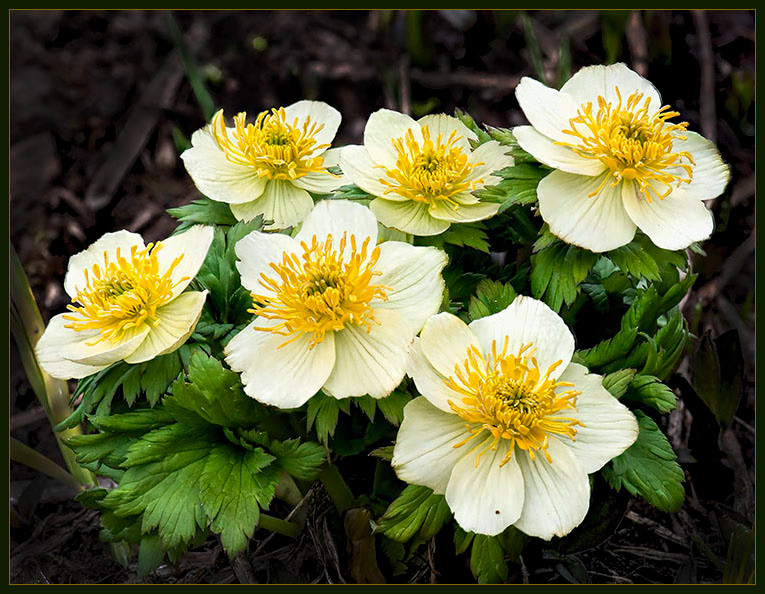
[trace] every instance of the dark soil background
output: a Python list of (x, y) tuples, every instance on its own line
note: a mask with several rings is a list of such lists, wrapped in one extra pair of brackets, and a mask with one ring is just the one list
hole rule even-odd
[[(547, 84), (556, 84), (569, 61), (573, 68), (620, 59), (651, 80), (691, 128), (716, 141), (733, 174), (729, 187), (712, 205), (717, 231), (703, 246), (708, 256), (693, 255), (698, 281), (681, 305), (696, 335), (741, 342), (744, 389), (733, 423), (723, 432), (692, 387), (695, 370), (693, 348), (669, 383), (679, 396), (679, 408), (663, 418), (663, 425), (686, 473), (686, 504), (676, 515), (660, 512), (625, 494), (612, 497), (611, 521), (588, 530), (597, 539), (571, 540), (562, 554), (537, 543), (524, 552), (522, 565), (511, 565), (510, 582), (722, 582), (733, 521), (751, 527), (754, 515), (754, 12), (657, 12), (539, 11), (535, 12), (451, 10), (447, 11), (375, 11), (179, 12), (174, 17), (215, 103), (229, 115), (244, 110), (253, 113), (306, 98), (326, 101), (344, 114), (336, 144), (359, 143), (367, 116), (381, 106), (420, 115), (463, 108), (480, 123), (508, 127), (526, 122), (512, 93), (520, 77), (544, 72)], [(147, 242), (166, 237), (175, 226), (165, 209), (186, 204), (199, 195), (179, 160), (174, 134), (188, 137), (205, 122), (170, 32), (167, 13), (156, 11), (14, 11), (10, 13), (10, 106), (11, 240), (24, 265), (45, 320), (62, 311), (68, 301), (62, 285), (68, 259), (107, 232), (124, 228), (142, 234)], [(317, 491), (309, 504), (309, 521), (297, 541), (256, 532), (249, 553), (230, 563), (213, 537), (173, 566), (163, 566), (144, 580), (137, 579), (136, 566), (119, 566), (98, 538), (98, 515), (71, 501), (72, 492), (30, 469), (12, 462), (10, 480), (11, 513), (11, 583), (240, 582), (352, 582), (344, 532), (334, 510)], [(10, 429), (14, 437), (61, 462), (49, 425), (25, 378), (14, 347), (11, 352)], [(471, 582), (467, 556), (456, 557), (447, 528), (410, 562), (409, 571), (394, 578), (378, 546), (378, 563), (388, 581)]]

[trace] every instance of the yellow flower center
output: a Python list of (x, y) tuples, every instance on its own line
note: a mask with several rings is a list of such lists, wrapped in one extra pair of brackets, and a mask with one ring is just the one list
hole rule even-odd
[(481, 455), (490, 450), (496, 450), (501, 440), (507, 440), (510, 449), (499, 465), (505, 465), (512, 456), (515, 446), (529, 453), (533, 460), (538, 450), (542, 450), (548, 461), (552, 459), (547, 451), (550, 434), (565, 435), (573, 440), (576, 433), (575, 425), (583, 425), (579, 420), (566, 415), (566, 411), (575, 412), (576, 398), (581, 392), (572, 390), (556, 392), (559, 388), (572, 387), (571, 383), (552, 380), (549, 375), (563, 362), (558, 360), (542, 374), (534, 357), (531, 343), (522, 347), (517, 355), (507, 353), (508, 341), (506, 337), (503, 349), (498, 353), (496, 341), (492, 342), (491, 354), (486, 358), (473, 345), (468, 349), (467, 357), (462, 366), (455, 366), (455, 374), (444, 380), (446, 386), (461, 395), (461, 402), (448, 401), (452, 410), (468, 423), (470, 436), (453, 447), (460, 447), (487, 431), (494, 438), (477, 456), (475, 464), (477, 468)]
[(398, 157), (394, 168), (389, 169), (382, 166), (388, 178), (380, 178), (380, 182), (388, 187), (384, 194), (394, 193), (411, 200), (432, 205), (442, 201), (458, 206), (457, 202), (452, 199), (454, 195), (475, 189), (482, 179), (467, 181), (466, 179), (474, 168), (484, 163), (471, 164), (466, 154), (457, 142), (462, 138), (453, 130), (446, 140), (441, 133), (433, 140), (428, 126), (422, 126), (423, 142), (418, 144), (411, 129), (405, 135), (392, 141)]
[[(577, 139), (572, 143), (556, 142), (556, 144), (568, 147), (581, 157), (600, 160), (610, 171), (615, 186), (623, 180), (634, 180), (638, 185), (643, 196), (651, 203), (653, 196), (662, 199), (670, 194), (673, 186), (677, 187), (692, 180), (694, 160), (688, 151), (674, 152), (673, 147), (674, 140), (684, 140), (688, 122), (673, 124), (666, 120), (681, 115), (666, 105), (649, 116), (650, 97), (643, 98), (643, 93), (634, 92), (623, 102), (618, 86), (616, 88), (618, 102), (615, 106), (600, 95), (597, 100), (598, 108), (595, 113), (592, 103), (583, 104), (579, 109), (576, 117), (569, 120), (571, 128), (561, 131)], [(588, 196), (592, 197), (600, 192), (608, 179), (607, 176), (598, 189)]]
[(113, 260), (104, 251), (103, 267), (95, 263), (90, 270), (84, 269), (85, 287), (77, 289), (77, 295), (67, 307), (76, 315), (65, 315), (64, 318), (72, 322), (66, 326), (77, 331), (99, 329), (100, 337), (89, 345), (106, 340), (116, 343), (123, 339), (126, 332), (145, 323), (155, 326), (161, 323), (156, 310), (172, 298), (174, 288), (189, 277), (173, 281), (172, 274), (184, 255), (177, 257), (163, 274), (159, 273), (158, 253), (162, 246), (157, 242), (139, 250), (138, 246), (132, 246), (128, 257), (124, 257), (119, 247)]
[(318, 144), (315, 136), (325, 125), (313, 122), (308, 116), (301, 125), (297, 117), (291, 123), (287, 121), (284, 108), (261, 112), (253, 124), (245, 124), (246, 112), (241, 112), (234, 117), (234, 130), (227, 129), (223, 117), (223, 110), (218, 111), (214, 116), (211, 125), (212, 134), (228, 160), (235, 164), (253, 167), (259, 177), (276, 180), (294, 180), (313, 172), (326, 172), (323, 156), (311, 156), (314, 152), (328, 148), (330, 144)]
[[(310, 244), (301, 241), (302, 254), (285, 253), (280, 263), (272, 263), (273, 277), (262, 273), (259, 282), (265, 288), (275, 292), (274, 297), (252, 293), (253, 308), (247, 311), (268, 319), (281, 320), (280, 324), (270, 327), (255, 327), (256, 330), (267, 331), (290, 337), (282, 346), (290, 343), (306, 333), (312, 333), (310, 348), (323, 341), (326, 333), (341, 330), (348, 325), (366, 326), (367, 333), (376, 322), (370, 302), (375, 299), (387, 300), (388, 287), (371, 283), (374, 277), (382, 273), (373, 269), (380, 255), (379, 247), (374, 247), (369, 254), (369, 237), (358, 247), (355, 236), (346, 232), (335, 248), (331, 234), (321, 243), (314, 234)], [(349, 246), (350, 254), (342, 256)]]

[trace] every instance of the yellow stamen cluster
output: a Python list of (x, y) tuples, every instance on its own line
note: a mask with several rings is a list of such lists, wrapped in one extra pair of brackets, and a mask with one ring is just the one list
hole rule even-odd
[[(310, 244), (301, 241), (302, 254), (285, 253), (280, 263), (272, 263), (273, 277), (262, 273), (259, 281), (263, 287), (274, 292), (274, 296), (252, 294), (253, 308), (248, 311), (265, 318), (283, 321), (275, 326), (254, 328), (290, 337), (282, 346), (290, 343), (306, 333), (313, 333), (310, 348), (323, 341), (327, 332), (338, 331), (350, 324), (366, 327), (368, 332), (376, 321), (370, 303), (374, 298), (386, 300), (388, 287), (372, 284), (373, 278), (381, 273), (373, 269), (380, 255), (379, 247), (370, 248), (368, 237), (359, 247), (354, 235), (345, 232), (338, 245), (334, 245), (331, 234), (321, 243), (314, 234)], [(349, 246), (350, 253), (344, 255)]]
[(287, 121), (284, 108), (261, 112), (253, 124), (246, 124), (246, 112), (241, 112), (234, 117), (234, 130), (227, 129), (221, 109), (214, 116), (211, 123), (211, 131), (215, 139), (229, 161), (235, 164), (254, 167), (259, 177), (271, 180), (295, 180), (311, 172), (326, 172), (323, 157), (310, 155), (328, 148), (330, 144), (318, 144), (315, 135), (324, 128), (324, 124), (314, 123), (308, 116), (302, 124), (295, 118), (291, 123)]
[(84, 272), (86, 286), (77, 290), (77, 294), (68, 307), (75, 315), (68, 314), (63, 317), (72, 322), (66, 327), (79, 331), (96, 329), (100, 331), (100, 337), (89, 345), (108, 340), (115, 344), (123, 339), (126, 332), (145, 323), (155, 326), (161, 323), (156, 310), (171, 299), (174, 288), (189, 277), (173, 281), (172, 273), (182, 259), (182, 255), (177, 257), (164, 273), (160, 274), (157, 255), (162, 246), (159, 242), (139, 250), (138, 246), (132, 246), (128, 258), (117, 247), (115, 259), (110, 259), (106, 250), (103, 255), (103, 266), (95, 264)]
[[(653, 196), (663, 200), (671, 193), (673, 186), (677, 187), (692, 180), (694, 160), (688, 151), (673, 152), (673, 141), (687, 139), (683, 134), (688, 126), (687, 122), (674, 124), (666, 121), (681, 114), (665, 106), (649, 116), (650, 97), (643, 98), (643, 94), (635, 92), (623, 102), (618, 86), (616, 89), (619, 102), (615, 105), (598, 96), (598, 108), (595, 113), (591, 102), (581, 106), (576, 117), (569, 120), (571, 128), (561, 131), (576, 138), (573, 143), (555, 142), (560, 145), (568, 147), (581, 157), (600, 160), (610, 171), (615, 186), (623, 180), (634, 180), (638, 185), (643, 196), (651, 203)], [(607, 176), (600, 187), (588, 196), (597, 195), (607, 181)]]
[(474, 190), (483, 180), (465, 180), (475, 167), (484, 163), (470, 164), (468, 157), (457, 142), (462, 138), (453, 130), (446, 140), (441, 133), (433, 140), (428, 126), (422, 126), (423, 143), (418, 143), (411, 129), (405, 135), (392, 141), (397, 157), (395, 168), (384, 168), (388, 178), (380, 178), (380, 182), (388, 187), (386, 194), (394, 193), (414, 201), (426, 203), (431, 205), (443, 201), (459, 206), (452, 198), (456, 194)]
[(468, 423), (470, 436), (453, 447), (460, 447), (487, 431), (494, 438), (477, 456), (475, 464), (477, 468), (481, 455), (490, 450), (496, 450), (501, 440), (508, 440), (509, 450), (499, 466), (503, 466), (511, 459), (515, 446), (525, 451), (534, 459), (536, 451), (542, 450), (547, 460), (552, 461), (547, 449), (550, 434), (565, 435), (573, 440), (576, 433), (575, 425), (582, 425), (577, 419), (566, 415), (564, 411), (575, 412), (576, 398), (581, 392), (571, 390), (555, 393), (559, 388), (570, 387), (574, 384), (552, 380), (549, 375), (563, 362), (558, 361), (549, 367), (544, 374), (538, 368), (531, 343), (522, 347), (517, 355), (507, 353), (508, 343), (506, 339), (502, 350), (498, 352), (496, 341), (493, 341), (490, 355), (485, 358), (478, 349), (472, 346), (468, 349), (467, 357), (462, 366), (455, 366), (455, 374), (444, 380), (446, 386), (462, 395), (460, 404), (449, 400), (451, 409)]

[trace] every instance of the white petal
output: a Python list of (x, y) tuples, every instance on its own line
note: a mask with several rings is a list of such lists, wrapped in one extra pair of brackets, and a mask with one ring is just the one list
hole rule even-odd
[(582, 68), (568, 81), (561, 87), (561, 92), (570, 95), (578, 106), (591, 102), (597, 110), (597, 100), (600, 95), (615, 106), (619, 103), (619, 97), (615, 90), (618, 86), (623, 104), (633, 92), (639, 92), (644, 94), (643, 101), (650, 96), (649, 116), (655, 113), (661, 106), (661, 98), (659, 93), (652, 83), (630, 69), (623, 62), (606, 66), (602, 65), (589, 66)]
[[(81, 340), (83, 334), (65, 326), (71, 322), (64, 319), (64, 314), (59, 314), (51, 319), (43, 334), (35, 345), (35, 350), (41, 369), (52, 377), (60, 379), (82, 378), (93, 374), (107, 367), (109, 364), (93, 366), (76, 363), (63, 358), (61, 354), (62, 348), (71, 343)], [(94, 331), (90, 333), (93, 338), (98, 335), (98, 331)]]
[(457, 118), (443, 114), (431, 114), (421, 118), (416, 122), (422, 127), (427, 126), (429, 130), (431, 139), (435, 144), (439, 135), (441, 135), (441, 143), (445, 145), (448, 141), (452, 132), (455, 132), (455, 142), (453, 146), (461, 148), (465, 154), (469, 154), (471, 149), (469, 140), (478, 141), (477, 135), (468, 128)]
[(466, 179), (470, 181), (483, 178), (483, 182), (479, 187), (490, 185), (489, 177), (495, 172), (514, 165), (514, 160), (512, 156), (506, 153), (510, 150), (508, 147), (500, 145), (497, 141), (491, 141), (483, 144), (476, 148), (470, 155), (469, 159), (470, 163), (475, 165), (473, 169)]
[(429, 214), (434, 217), (443, 220), (451, 222), (472, 222), (486, 219), (495, 215), (500, 207), (500, 203), (491, 203), (487, 202), (483, 203), (454, 205), (440, 200), (429, 208)]
[(543, 453), (539, 452), (532, 461), (528, 453), (516, 448), (515, 454), (523, 476), (525, 491), (524, 503), (520, 518), (515, 524), (516, 528), (529, 535), (549, 540), (554, 536), (563, 536), (580, 524), (586, 515), (589, 507), (590, 487), (587, 474), (577, 460), (572, 451), (555, 438), (549, 441), (548, 452), (552, 459), (552, 463), (548, 463)]
[(596, 177), (576, 175), (559, 171), (554, 171), (540, 181), (537, 189), (540, 213), (549, 226), (552, 233), (566, 242), (598, 253), (614, 249), (627, 244), (633, 239), (636, 229), (634, 221), (627, 214), (622, 199), (621, 183), (615, 186), (611, 185), (612, 181), (608, 178), (598, 193), (592, 197), (588, 196), (599, 188), (608, 172)]
[(388, 187), (379, 181), (384, 175), (384, 170), (375, 165), (364, 146), (352, 145), (344, 148), (341, 154), (341, 168), (352, 182), (366, 192), (375, 196), (384, 196)]
[(576, 426), (577, 433), (573, 442), (564, 436), (559, 440), (572, 449), (576, 457), (586, 473), (593, 473), (603, 467), (608, 461), (622, 453), (636, 441), (638, 434), (638, 426), (634, 414), (607, 391), (602, 384), (602, 376), (595, 374), (588, 374), (587, 368), (572, 362), (560, 377), (561, 381), (573, 383), (573, 387), (564, 389), (581, 391), (576, 403), (576, 413), (565, 413), (581, 421), (584, 426)]
[(182, 153), (181, 157), (188, 172), (200, 192), (211, 199), (231, 204), (249, 203), (261, 195), (268, 180), (264, 177), (258, 177), (256, 170), (250, 166), (233, 163), (226, 158), (225, 154), (220, 148), (207, 127), (196, 131), (191, 137), (192, 147)]
[(465, 446), (457, 448), (452, 447), (469, 436), (465, 421), (455, 414), (445, 413), (432, 406), (425, 398), (415, 398), (404, 407), (404, 418), (398, 431), (391, 464), (401, 480), (411, 484), (427, 486), (438, 494), (443, 494), (447, 487), (451, 473), (458, 460), (465, 455)]
[(338, 148), (333, 148), (327, 150), (321, 155), (324, 161), (324, 167), (330, 167), (339, 166), (341, 161), (341, 157), (342, 153), (347, 147), (342, 147)]
[(169, 237), (161, 242), (161, 247), (157, 254), (160, 275), (164, 273), (172, 264), (175, 259), (182, 256), (178, 264), (173, 270), (172, 277), (174, 282), (178, 282), (173, 291), (173, 297), (180, 295), (199, 271), (206, 257), (214, 235), (214, 228), (210, 226), (195, 225), (183, 233)]
[(452, 413), (449, 400), (459, 404), (463, 396), (445, 385), (445, 377), (436, 371), (422, 351), (420, 338), (415, 338), (410, 350), (407, 373), (413, 379), (418, 392), (424, 396), (432, 405), (446, 412)]
[(369, 207), (380, 222), (389, 227), (414, 235), (427, 236), (440, 234), (450, 226), (449, 222), (434, 218), (428, 212), (429, 204), (414, 201), (396, 202), (381, 198), (377, 198), (371, 202)]
[(308, 347), (313, 334), (307, 333), (292, 342), (285, 344), (290, 338), (267, 331), (255, 330), (255, 327), (273, 327), (280, 322), (258, 317), (227, 343), (224, 350), (226, 361), (232, 370), (243, 373), (241, 377), (245, 393), (263, 403), (283, 408), (298, 408), (317, 393), (331, 372), (335, 359), (334, 336), (330, 333), (312, 349)]
[(658, 247), (669, 250), (677, 250), (686, 248), (692, 243), (706, 239), (711, 235), (714, 225), (712, 214), (701, 200), (682, 189), (674, 189), (670, 195), (663, 199), (653, 199), (650, 203), (638, 192), (636, 183), (625, 183), (623, 189), (623, 198), (626, 211), (635, 223)]
[(318, 194), (328, 194), (345, 184), (341, 176), (333, 174), (328, 171), (324, 170), (316, 172), (310, 172), (303, 176), (298, 178), (292, 182), (294, 186)]
[(568, 173), (590, 176), (600, 175), (606, 168), (601, 161), (594, 159), (588, 159), (579, 156), (567, 147), (556, 145), (554, 141), (540, 133), (531, 126), (520, 126), (513, 129), (513, 134), (523, 150), (529, 153), (541, 163)]
[(364, 132), (364, 145), (375, 164), (380, 164), (392, 169), (396, 165), (397, 153), (393, 145), (392, 140), (403, 137), (409, 129), (413, 132), (415, 141), (419, 144), (423, 143), (420, 125), (407, 115), (387, 109), (381, 109), (371, 114), (367, 122)]
[(476, 456), (492, 441), (488, 439), (477, 445), (471, 447), (472, 441), (457, 449), (468, 450), (453, 469), (446, 491), (446, 500), (458, 523), (463, 530), (491, 536), (499, 534), (519, 519), (524, 502), (524, 480), (514, 455), (502, 468), (500, 464), (509, 449), (505, 440), (500, 441), (496, 450), (489, 450), (482, 455), (476, 469)]
[(518, 296), (506, 309), (498, 313), (471, 322), (469, 328), (479, 340), (484, 353), (490, 353), (493, 341), (496, 341), (497, 352), (501, 351), (507, 338), (508, 344), (508, 354), (517, 354), (523, 346), (532, 343), (539, 369), (544, 373), (557, 361), (563, 361), (549, 377), (556, 378), (566, 369), (572, 357), (575, 345), (573, 336), (561, 317), (541, 301), (525, 296)]
[(420, 345), (426, 358), (440, 374), (446, 377), (454, 375), (456, 366), (461, 366), (466, 361), (469, 347), (475, 347), (480, 351), (480, 344), (477, 337), (465, 323), (457, 317), (447, 312), (442, 312), (429, 318), (424, 325), (420, 337)]
[(274, 222), (265, 229), (272, 230), (283, 229), (297, 224), (310, 212), (313, 206), (313, 200), (307, 191), (297, 187), (290, 181), (282, 180), (270, 180), (265, 187), (263, 193), (257, 200), (243, 204), (234, 204), (230, 205), (233, 214), (238, 220), (249, 221), (261, 214), (266, 219)]
[(107, 366), (113, 363), (124, 359), (134, 352), (141, 344), (149, 332), (150, 328), (148, 324), (143, 324), (139, 327), (127, 330), (122, 340), (117, 343), (113, 343), (108, 340), (103, 340), (93, 345), (94, 338), (89, 333), (83, 334), (82, 338), (76, 342), (70, 343), (61, 347), (60, 353), (62, 357), (76, 363), (93, 366)]
[(570, 95), (562, 93), (528, 77), (523, 77), (515, 90), (515, 95), (524, 114), (534, 128), (542, 134), (554, 140), (566, 142), (571, 138), (561, 131), (570, 128), (569, 120), (576, 116), (578, 106)]
[(323, 125), (322, 129), (315, 134), (314, 138), (317, 142), (317, 147), (310, 155), (315, 156), (327, 150), (327, 146), (321, 147), (319, 146), (331, 144), (335, 137), (342, 119), (340, 112), (322, 101), (301, 100), (285, 108), (285, 119), (289, 124), (293, 124), (294, 120), (298, 119), (298, 126), (302, 129), (303, 124), (307, 121), (311, 124)]
[(238, 259), (236, 266), (240, 274), (242, 285), (250, 291), (261, 295), (272, 296), (274, 292), (261, 283), (261, 274), (273, 278), (275, 274), (270, 264), (281, 263), (285, 253), (297, 253), (301, 251), (297, 242), (287, 235), (276, 233), (264, 233), (257, 231), (253, 231), (236, 243), (235, 252)]
[(150, 360), (157, 356), (172, 352), (181, 346), (193, 332), (201, 315), (208, 291), (184, 293), (169, 303), (157, 309), (157, 313), (160, 323), (151, 329), (138, 348), (125, 358), (126, 363), (135, 364)]
[(695, 163), (692, 180), (690, 184), (680, 187), (686, 192), (697, 198), (704, 200), (715, 198), (723, 192), (730, 178), (730, 167), (722, 159), (714, 143), (694, 132), (685, 132), (686, 140), (674, 140), (672, 152), (686, 151), (690, 152)]
[(350, 254), (350, 236), (355, 236), (356, 243), (359, 248), (368, 237), (370, 253), (377, 241), (377, 221), (369, 208), (360, 204), (345, 200), (323, 200), (317, 204), (305, 219), (295, 238), (298, 243), (305, 242), (310, 245), (313, 237), (316, 236), (318, 241), (324, 241), (328, 235), (332, 235), (333, 241), (333, 246), (338, 246), (341, 239), (347, 232), (348, 240), (346, 254)]
[(414, 335), (406, 320), (397, 312), (377, 309), (373, 312), (378, 323), (372, 323), (368, 333), (365, 326), (348, 325), (342, 330), (335, 332), (336, 359), (334, 368), (323, 387), (324, 391), (337, 398), (361, 396), (368, 394), (374, 398), (380, 398), (388, 395), (400, 384), (405, 375), (408, 351)]
[(64, 282), (64, 287), (67, 293), (71, 298), (75, 298), (77, 294), (77, 289), (83, 289), (86, 285), (84, 272), (87, 268), (92, 279), (92, 265), (98, 265), (103, 271), (104, 263), (104, 252), (108, 257), (109, 261), (114, 262), (118, 248), (123, 257), (129, 257), (132, 246), (137, 246), (139, 250), (144, 249), (145, 245), (141, 236), (124, 230), (107, 233), (83, 251), (76, 254), (69, 259), (67, 271)]
[(390, 287), (387, 296), (387, 301), (375, 301), (375, 308), (395, 310), (406, 319), (414, 333), (418, 333), (427, 318), (437, 312), (442, 302), (445, 284), (440, 274), (448, 260), (444, 251), (431, 247), (416, 247), (407, 243), (389, 241), (380, 245), (380, 256), (374, 269), (382, 273), (372, 282)]

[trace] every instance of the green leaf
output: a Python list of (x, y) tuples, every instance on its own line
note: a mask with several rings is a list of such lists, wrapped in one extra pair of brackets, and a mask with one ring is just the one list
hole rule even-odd
[(488, 235), (482, 222), (476, 222), (472, 223), (452, 223), (450, 227), (443, 233), (437, 236), (417, 237), (417, 245), (431, 245), (436, 247), (443, 248), (444, 244), (451, 244), (460, 247), (470, 247), (482, 252), (489, 253)]
[(376, 457), (384, 460), (391, 461), (393, 456), (394, 446), (383, 446), (373, 450), (369, 453), (369, 457), (370, 456)]
[(318, 474), (322, 466), (327, 459), (327, 452), (324, 447), (314, 442), (307, 442), (301, 443), (298, 438), (281, 441), (272, 440), (267, 448), (276, 458), (276, 464), (296, 479), (303, 480), (313, 480)]
[(664, 384), (656, 376), (637, 374), (629, 385), (624, 396), (624, 400), (634, 401), (651, 407), (662, 413), (666, 413), (676, 408), (677, 404), (676, 397), (672, 390)]
[(536, 253), (550, 246), (559, 241), (558, 237), (551, 233), (546, 222), (539, 232), (539, 237), (532, 246), (532, 252)]
[(454, 533), (455, 553), (458, 554), (464, 553), (472, 543), (475, 533), (464, 531), (455, 521), (454, 528)]
[(170, 215), (179, 220), (180, 224), (174, 231), (175, 234), (181, 233), (190, 227), (197, 224), (230, 226), (236, 224), (237, 220), (232, 213), (228, 204), (216, 201), (203, 197), (183, 206), (169, 209), (167, 211)]
[(521, 148), (514, 136), (511, 129), (501, 128), (497, 128), (490, 126), (485, 126), (491, 139), (496, 140), (502, 145), (510, 147), (512, 155), (516, 164), (525, 163), (537, 163), (536, 159)]
[(502, 583), (506, 581), (508, 577), (508, 568), (505, 559), (505, 552), (498, 538), (476, 534), (473, 540), (470, 561), (470, 567), (473, 574), (479, 584), (496, 583)]
[(152, 533), (141, 538), (138, 556), (138, 574), (141, 576), (147, 576), (150, 572), (158, 567), (162, 562), (165, 556), (165, 552), (162, 547), (158, 533)]
[(539, 299), (543, 299), (555, 312), (559, 311), (564, 302), (570, 307), (580, 290), (579, 286), (589, 273), (599, 256), (595, 253), (562, 243), (555, 243), (532, 256), (531, 288), (533, 296)]
[(346, 185), (339, 188), (333, 193), (333, 199), (354, 200), (369, 202), (375, 198), (375, 196), (369, 194), (357, 186), (352, 184), (350, 185)]
[(622, 454), (614, 459), (602, 471), (609, 484), (618, 491), (623, 485), (631, 494), (641, 496), (651, 504), (663, 511), (677, 511), (682, 506), (684, 498), (684, 473), (676, 461), (676, 457), (666, 437), (652, 419), (640, 411), (634, 411), (639, 427), (639, 432), (636, 442)]
[(659, 265), (636, 239), (628, 244), (620, 247), (607, 253), (608, 258), (617, 266), (626, 273), (631, 276), (637, 278), (643, 277), (650, 281), (659, 280)]
[[(306, 430), (309, 432), (315, 423), (315, 427), (316, 434), (320, 443), (327, 444), (329, 437), (334, 436), (340, 410), (343, 407), (349, 407), (350, 403), (346, 400), (342, 401), (326, 395), (320, 392), (308, 401), (307, 414), (307, 423)], [(348, 408), (344, 410), (348, 412)]]
[(603, 387), (611, 393), (617, 399), (622, 398), (627, 390), (628, 387), (635, 376), (636, 370), (632, 369), (624, 369), (606, 375), (603, 379)]
[(408, 485), (403, 491), (390, 505), (379, 521), (377, 531), (398, 542), (406, 542), (416, 535), (421, 539), (426, 540), (437, 534), (445, 522), (449, 520), (452, 515), (443, 495), (435, 495), (431, 489), (422, 486)]
[(377, 407), (383, 415), (387, 421), (395, 426), (399, 426), (403, 419), (404, 414), (403, 411), (405, 406), (412, 398), (409, 393), (401, 390), (395, 390), (390, 394), (383, 398), (376, 400)]
[(376, 404), (375, 399), (367, 395), (362, 397), (356, 398), (353, 399), (353, 403), (359, 407), (363, 411), (370, 421), (374, 421), (375, 414), (376, 410)]
[(461, 121), (465, 126), (477, 135), (479, 145), (491, 140), (491, 138), (487, 132), (477, 125), (475, 121), (468, 113), (456, 108), (454, 113), (455, 117)]
[(484, 279), (478, 283), (475, 295), (471, 297), (468, 308), (468, 312), (472, 320), (476, 320), (499, 312), (503, 310), (510, 305), (515, 298), (516, 293), (511, 285), (488, 279)]
[(732, 421), (743, 392), (743, 360), (740, 341), (736, 330), (731, 330), (712, 340), (711, 331), (707, 331), (701, 339), (694, 358), (693, 374), (691, 383), (696, 393), (710, 410), (721, 425), (728, 426)]

